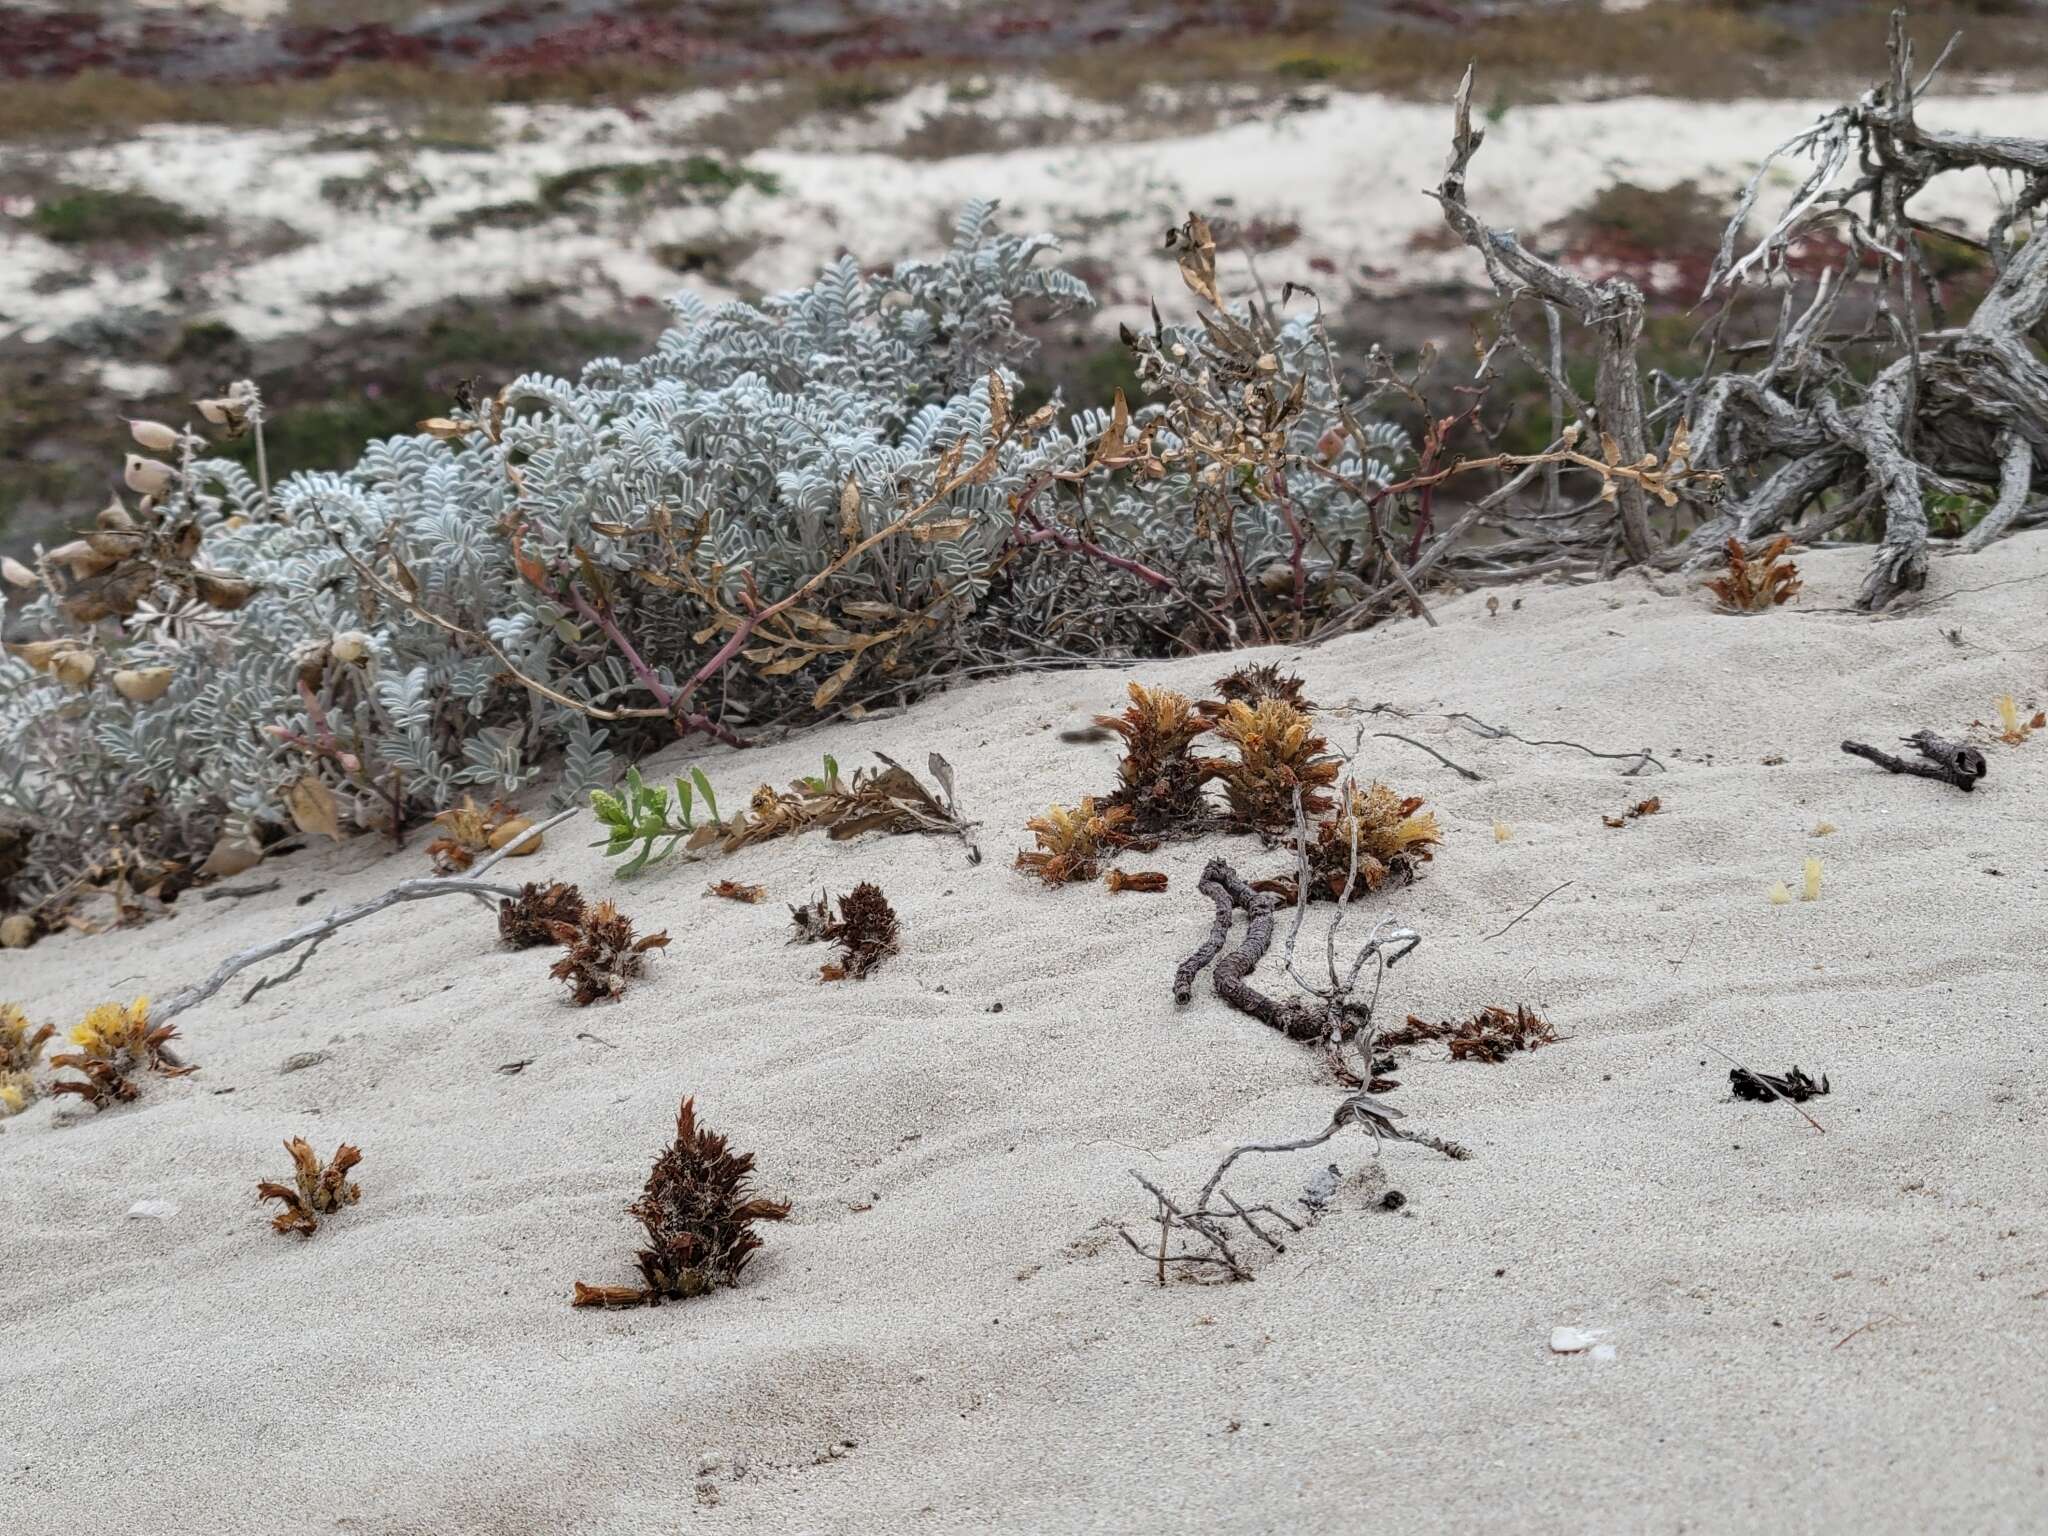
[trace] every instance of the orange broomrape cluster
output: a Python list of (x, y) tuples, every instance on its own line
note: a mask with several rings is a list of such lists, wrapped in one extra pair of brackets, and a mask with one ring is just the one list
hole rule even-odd
[(693, 1099), (685, 1097), (678, 1112), (675, 1140), (657, 1156), (640, 1198), (627, 1208), (645, 1230), (647, 1245), (637, 1254), (642, 1286), (593, 1286), (576, 1281), (573, 1306), (646, 1306), (705, 1294), (719, 1284), (736, 1284), (751, 1255), (763, 1242), (753, 1228), (756, 1221), (785, 1219), (791, 1212), (789, 1202), (754, 1195), (751, 1188), (755, 1157), (730, 1151), (725, 1138), (697, 1125)]
[[(1363, 790), (1347, 781), (1339, 803), (1332, 795), (1341, 765), (1315, 727), (1301, 679), (1268, 664), (1239, 669), (1216, 682), (1220, 698), (1196, 702), (1169, 689), (1127, 684), (1129, 703), (1121, 715), (1098, 715), (1095, 722), (1124, 743), (1116, 790), (1104, 798), (1084, 798), (1077, 807), (1055, 806), (1027, 823), (1038, 846), (1018, 853), (1015, 864), (1051, 885), (1094, 879), (1108, 859), (1124, 849), (1155, 849), (1166, 838), (1210, 828), (1247, 831), (1293, 842), (1300, 818), (1324, 817), (1311, 828), (1304, 851), (1310, 864), (1311, 900), (1364, 895), (1393, 878), (1411, 881), (1442, 840), (1437, 822), (1419, 798), (1404, 798), (1378, 782)], [(1105, 881), (1115, 891), (1160, 891), (1167, 887), (1163, 873), (1111, 871)], [(1193, 743), (1210, 731), (1236, 752), (1233, 757), (1194, 755)], [(1256, 884), (1295, 900), (1298, 880), (1285, 875)], [(1222, 784), (1228, 813), (1219, 815), (1205, 792), (1211, 781)]]
[[(1442, 841), (1435, 814), (1424, 810), (1422, 797), (1403, 797), (1377, 781), (1362, 790), (1351, 780), (1342, 789), (1342, 805), (1312, 828), (1305, 850), (1310, 876), (1309, 900), (1343, 900), (1348, 887), (1353, 899), (1378, 889), (1390, 879), (1411, 883)], [(1255, 882), (1253, 889), (1276, 891), (1291, 904), (1300, 898), (1293, 876)]]
[(1727, 570), (1704, 583), (1725, 609), (1740, 612), (1763, 611), (1787, 601), (1803, 587), (1795, 563), (1781, 559), (1792, 544), (1789, 536), (1780, 534), (1754, 553), (1733, 536), (1726, 542)]
[(50, 1057), (51, 1067), (79, 1071), (84, 1080), (60, 1080), (52, 1084), (52, 1094), (81, 1096), (99, 1110), (111, 1103), (132, 1101), (140, 1091), (128, 1074), (142, 1069), (173, 1077), (185, 1075), (196, 1069), (173, 1064), (164, 1054), (164, 1047), (178, 1035), (174, 1025), (150, 1026), (148, 997), (139, 997), (129, 1005), (110, 1003), (97, 1005), (67, 1037), (77, 1049)]
[(1204, 767), (1223, 784), (1233, 822), (1247, 829), (1280, 830), (1293, 826), (1295, 794), (1299, 791), (1303, 813), (1318, 816), (1333, 804), (1326, 791), (1336, 782), (1340, 764), (1327, 754), (1328, 741), (1316, 732), (1310, 716), (1281, 698), (1269, 697), (1254, 705), (1228, 700), (1216, 720), (1215, 733), (1237, 750), (1236, 760), (1204, 759)]
[(44, 1044), (56, 1032), (53, 1025), (31, 1026), (24, 1011), (15, 1003), (0, 1003), (0, 1118), (21, 1111), (38, 1095), (33, 1074)]
[(1037, 850), (1021, 850), (1016, 857), (1016, 867), (1035, 873), (1046, 885), (1094, 880), (1100, 872), (1100, 859), (1131, 841), (1127, 829), (1133, 817), (1128, 805), (1115, 805), (1099, 810), (1094, 797), (1084, 797), (1078, 807), (1053, 806), (1026, 824), (1038, 843)]
[(1095, 723), (1119, 736), (1126, 750), (1119, 764), (1117, 789), (1105, 799), (1108, 806), (1128, 811), (1132, 830), (1143, 836), (1177, 830), (1199, 820), (1207, 810), (1204, 791), (1208, 771), (1189, 751), (1194, 740), (1212, 728), (1186, 696), (1164, 688), (1150, 689), (1134, 681), (1128, 684), (1130, 703), (1121, 716), (1097, 715)]

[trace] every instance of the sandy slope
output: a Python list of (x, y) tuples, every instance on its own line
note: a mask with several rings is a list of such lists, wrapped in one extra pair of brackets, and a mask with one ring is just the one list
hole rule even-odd
[[(1993, 777), (1972, 797), (1844, 759), (1837, 738), (1966, 725), (2002, 691), (2042, 698), (2048, 538), (2028, 535), (1990, 559), (1937, 561), (1930, 598), (1883, 621), (1845, 612), (1863, 556), (1814, 554), (1800, 602), (1765, 619), (1722, 618), (1677, 586), (1531, 587), (1489, 619), (1482, 595), (1299, 658), (1314, 697), (1418, 711), (1403, 729), (1486, 775), (1468, 784), (1402, 743), (1368, 739), (1364, 763), (1441, 807), (1448, 841), (1423, 883), (1377, 901), (1429, 935), (1391, 982), (1390, 1007), (1442, 1016), (1494, 1001), (1540, 1004), (1571, 1038), (1498, 1068), (1416, 1059), (1392, 1101), (1478, 1153), (1464, 1164), (1350, 1135), (1317, 1153), (1251, 1161), (1231, 1187), (1284, 1204), (1332, 1157), (1348, 1178), (1334, 1211), (1245, 1284), (1159, 1288), (1106, 1224), (1145, 1213), (1127, 1167), (1191, 1190), (1229, 1141), (1312, 1130), (1339, 1096), (1309, 1052), (1225, 1010), (1206, 986), (1177, 1014), (1167, 977), (1208, 923), (1192, 878), (1215, 844), (1170, 851), (1165, 897), (1035, 889), (1004, 866), (1028, 813), (1109, 781), (1110, 749), (1059, 743), (1057, 731), (1116, 700), (1114, 673), (1023, 677), (706, 767), (725, 786), (793, 776), (819, 752), (947, 753), (992, 854), (978, 869), (943, 840), (792, 841), (745, 850), (721, 871), (771, 887), (762, 908), (699, 899), (703, 870), (675, 868), (626, 889), (627, 907), (679, 939), (656, 978), (613, 1007), (569, 1009), (538, 955), (496, 949), (486, 916), (453, 900), (348, 930), (287, 988), (184, 1020), (200, 1073), (98, 1117), (39, 1104), (0, 1133), (0, 1454), (10, 1528), (24, 1532), (1232, 1531), (2022, 1531), (2048, 1502), (2048, 1240), (2041, 1029), (2046, 739), (1993, 751)], [(660, 1311), (572, 1312), (570, 1282), (630, 1277), (629, 1200), (685, 1091), (796, 1201), (740, 1289)], [(281, 863), (284, 890), (240, 903), (188, 903), (172, 923), (0, 957), (0, 992), (67, 1022), (92, 1001), (190, 981), (228, 951), (422, 867), (363, 842)], [(783, 900), (879, 879), (906, 918), (906, 951), (866, 983), (821, 988), (815, 951), (783, 947)], [(364, 1146), (364, 1202), (308, 1242), (272, 1236), (251, 1194), (294, 1132)], [(1712, 1044), (1765, 1068), (1830, 1072), (1818, 1135), (1786, 1107), (1732, 1103)], [(1485, 741), (1427, 712), (1457, 709), (1542, 737), (1657, 751), (1670, 772), (1647, 781), (1571, 750)], [(609, 890), (601, 859), (570, 834), (526, 866)], [(1817, 849), (1827, 870), (1819, 903), (1770, 906), (1764, 893)], [(1548, 1353), (1557, 1324), (1611, 1329), (1612, 1363)], [(1618, 832), (1599, 821), (1654, 788), (1667, 810)], [(1197, 689), (1220, 669), (1200, 659), (1146, 674)], [(1500, 938), (1483, 939), (1564, 878), (1576, 882)], [(175, 1201), (169, 1221), (124, 1218), (139, 1199)], [(288, 1055), (318, 1048), (325, 1063), (281, 1076)], [(1387, 1182), (1410, 1197), (1399, 1216), (1375, 1205)]]

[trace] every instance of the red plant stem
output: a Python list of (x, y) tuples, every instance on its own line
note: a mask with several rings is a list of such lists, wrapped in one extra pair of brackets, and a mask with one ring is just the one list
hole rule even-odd
[(1294, 606), (1296, 614), (1296, 632), (1299, 637), (1305, 606), (1305, 570), (1303, 556), (1306, 539), (1301, 523), (1294, 510), (1288, 493), (1284, 470), (1277, 467), (1273, 473), (1273, 487), (1292, 539), (1290, 562), (1292, 566)]
[[(318, 740), (306, 741), (301, 737), (301, 744), (331, 757), (350, 774), (360, 773), (360, 760), (353, 754), (341, 748), (324, 711), (310, 687), (301, 679), (296, 686), (318, 735)], [(287, 734), (279, 728), (281, 739)]]
[(1016, 510), (1019, 522), (1029, 521), (1033, 527), (1029, 532), (1020, 526), (1013, 531), (1013, 538), (1021, 545), (1032, 546), (1049, 542), (1071, 553), (1079, 553), (1134, 576), (1155, 590), (1172, 591), (1176, 585), (1170, 577), (1137, 561), (1117, 555), (1087, 539), (1047, 525), (1033, 512), (1021, 506)]
[(1265, 643), (1274, 643), (1276, 637), (1258, 605), (1242, 560), (1242, 556), (1235, 542), (1230, 510), (1226, 505), (1218, 538), (1225, 557), (1225, 569), (1233, 575), (1241, 598)]
[[(660, 707), (670, 712), (680, 736), (694, 729), (729, 745), (744, 748), (751, 744), (707, 715), (683, 710), (680, 702), (661, 682), (606, 611), (588, 603), (570, 580), (567, 590), (568, 600), (582, 617), (598, 625)], [(551, 600), (561, 601), (553, 592), (548, 592)]]

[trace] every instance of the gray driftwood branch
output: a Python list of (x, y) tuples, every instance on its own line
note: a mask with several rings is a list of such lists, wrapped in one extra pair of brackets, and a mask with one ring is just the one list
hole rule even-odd
[[(1892, 13), (1887, 77), (1771, 152), (1741, 193), (1709, 275), (1706, 297), (1782, 283), (1778, 320), (1770, 339), (1727, 346), (1710, 369), (1652, 412), (1637, 355), (1643, 296), (1622, 279), (1590, 282), (1487, 225), (1467, 204), (1467, 170), (1484, 137), (1470, 122), (1471, 71), (1459, 87), (1450, 164), (1436, 193), (1450, 228), (1481, 254), (1494, 287), (1510, 301), (1528, 292), (1575, 317), (1596, 338), (1595, 422), (1628, 459), (1649, 450), (1648, 422), (1688, 417), (1692, 463), (1723, 475), (1726, 493), (1688, 530), (1658, 531), (1656, 510), (1633, 486), (1581, 516), (1619, 520), (1609, 532), (1631, 562), (1694, 567), (1719, 559), (1725, 542), (1785, 532), (1810, 540), (1874, 513), (1883, 531), (1858, 604), (1873, 610), (1925, 585), (1936, 548), (1927, 510), (1932, 494), (1963, 495), (1988, 506), (1981, 522), (1949, 550), (1979, 553), (2008, 531), (2048, 519), (2048, 369), (2035, 347), (2048, 342), (2048, 238), (2037, 217), (2048, 200), (2048, 140), (1930, 130), (1917, 111), (1946, 57), (1919, 74), (1903, 11)], [(1939, 176), (1989, 176), (2008, 198), (1980, 242), (1991, 267), (1991, 288), (1965, 324), (1949, 324), (1919, 244), (1928, 227), (1911, 214), (1912, 199)], [(1758, 239), (1744, 233), (1772, 169), (1790, 159), (1808, 166), (1790, 200)], [(1791, 255), (1821, 237), (1834, 245), (1837, 264), (1796, 301)]]

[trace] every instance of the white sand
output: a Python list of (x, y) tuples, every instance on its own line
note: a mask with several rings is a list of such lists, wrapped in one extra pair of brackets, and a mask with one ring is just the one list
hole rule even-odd
[[(1168, 977), (1209, 924), (1194, 875), (1218, 851), (1262, 871), (1281, 862), (1238, 838), (1130, 862), (1172, 872), (1167, 896), (1039, 889), (1005, 866), (1027, 814), (1110, 783), (1113, 751), (1056, 737), (1119, 695), (1114, 672), (1025, 676), (704, 766), (730, 795), (836, 756), (948, 754), (991, 856), (977, 869), (943, 839), (797, 840), (756, 846), (709, 870), (771, 888), (760, 908), (700, 899), (706, 866), (616, 886), (578, 823), (520, 872), (577, 879), (678, 939), (654, 977), (615, 1006), (569, 1008), (542, 952), (506, 953), (473, 905), (437, 902), (347, 929), (288, 986), (236, 1007), (240, 985), (182, 1020), (198, 1073), (101, 1115), (39, 1103), (0, 1132), (0, 1454), (10, 1528), (21, 1532), (1262, 1531), (2024, 1531), (2048, 1508), (2048, 1246), (2041, 1015), (2048, 735), (1992, 755), (1979, 793), (1886, 775), (1835, 750), (1838, 739), (1967, 727), (2002, 691), (2042, 700), (2048, 537), (2030, 534), (1979, 560), (1937, 560), (1930, 595), (1881, 621), (1847, 612), (1863, 553), (1804, 556), (1807, 593), (1767, 618), (1721, 617), (1677, 583), (1550, 586), (1440, 600), (1441, 629), (1405, 622), (1298, 657), (1314, 698), (1418, 711), (1401, 729), (1486, 775), (1468, 784), (1405, 744), (1367, 738), (1364, 765), (1439, 807), (1448, 840), (1420, 885), (1372, 901), (1428, 935), (1388, 984), (1389, 1017), (1528, 1001), (1570, 1038), (1496, 1068), (1415, 1055), (1391, 1099), (1415, 1124), (1472, 1146), (1469, 1163), (1347, 1134), (1318, 1153), (1245, 1160), (1229, 1187), (1286, 1206), (1329, 1160), (1347, 1176), (1334, 1210), (1246, 1283), (1158, 1287), (1108, 1225), (1147, 1213), (1128, 1167), (1190, 1193), (1231, 1141), (1308, 1133), (1340, 1098), (1314, 1054), (1198, 995), (1176, 1013)], [(184, 901), (172, 922), (0, 956), (0, 993), (67, 1023), (100, 998), (171, 992), (233, 950), (424, 868), (420, 836), (398, 857), (368, 839), (277, 863), (283, 890), (242, 902)], [(572, 1281), (626, 1282), (636, 1230), (624, 1213), (686, 1092), (795, 1203), (737, 1290), (656, 1311), (572, 1311)], [(865, 983), (820, 986), (817, 949), (784, 947), (784, 901), (876, 878), (905, 917), (906, 950)], [(252, 1193), (292, 1133), (362, 1145), (364, 1200), (306, 1242), (272, 1235)], [(1713, 1045), (1763, 1069), (1830, 1073), (1818, 1134), (1785, 1105), (1733, 1104)], [(1427, 712), (1459, 709), (1536, 737), (1658, 752), (1670, 772), (1638, 779), (1572, 750), (1484, 740)], [(1612, 1362), (1549, 1352), (1555, 1327), (1604, 1329)], [(1826, 869), (1818, 903), (1768, 904), (1814, 851)], [(1197, 690), (1224, 668), (1212, 657), (1139, 674)], [(1599, 819), (1654, 791), (1665, 812), (1615, 832)], [(1485, 939), (1563, 879), (1575, 883), (1499, 938)], [(173, 1201), (168, 1218), (127, 1218), (140, 1200)]]

